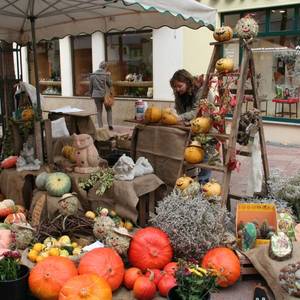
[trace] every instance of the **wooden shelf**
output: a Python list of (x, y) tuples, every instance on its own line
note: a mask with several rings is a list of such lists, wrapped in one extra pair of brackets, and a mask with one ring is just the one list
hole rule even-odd
[(57, 86), (60, 87), (61, 85), (61, 81), (44, 80), (43, 80), (40, 80), (39, 83), (41, 85), (53, 86)]
[(153, 81), (139, 81), (135, 82), (131, 81), (113, 81), (113, 86), (124, 87), (152, 87), (153, 85)]
[(191, 164), (185, 161), (184, 164), (185, 166), (190, 167), (200, 168), (209, 169), (211, 170), (220, 172), (224, 173), (226, 171), (226, 167), (222, 165), (210, 165), (205, 163)]

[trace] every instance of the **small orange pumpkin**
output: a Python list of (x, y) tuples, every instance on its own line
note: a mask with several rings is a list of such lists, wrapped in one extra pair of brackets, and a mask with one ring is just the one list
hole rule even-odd
[(34, 112), (32, 108), (27, 108), (23, 110), (21, 116), (21, 117), (24, 122), (29, 121), (31, 121), (32, 120), (34, 116)]
[(215, 66), (217, 71), (221, 73), (225, 73), (232, 72), (234, 68), (234, 63), (232, 59), (228, 58), (222, 58), (217, 61)]
[(189, 185), (193, 183), (193, 179), (190, 177), (184, 175), (184, 176), (181, 177), (176, 180), (176, 187), (181, 190), (182, 190), (186, 189)]
[(184, 154), (184, 158), (188, 163), (195, 164), (202, 162), (204, 158), (205, 154), (204, 150), (202, 149), (200, 144), (196, 142), (192, 142), (191, 145), (186, 148)]
[(151, 123), (155, 123), (160, 121), (162, 116), (162, 112), (160, 108), (154, 106), (147, 108), (147, 109), (144, 116), (145, 121)]
[(78, 275), (76, 267), (74, 263), (69, 258), (58, 256), (50, 256), (37, 263), (35, 267), (31, 271), (29, 277), (29, 286), (31, 291), (33, 295), (39, 299), (47, 300), (51, 300), (58, 299), (59, 294), (61, 289), (66, 282), (71, 278)]
[(192, 120), (191, 123), (191, 129), (193, 133), (208, 133), (212, 126), (212, 122), (211, 118), (207, 117), (199, 117), (197, 118)]
[(218, 247), (220, 248), (215, 248), (208, 251), (203, 258), (201, 266), (206, 269), (211, 269), (216, 271), (217, 277), (217, 284), (222, 287), (227, 287), (234, 284), (240, 276), (240, 263), (239, 259), (235, 253), (231, 249), (223, 247)]
[(204, 194), (208, 197), (220, 196), (222, 191), (221, 185), (216, 181), (215, 180), (211, 180), (211, 181), (207, 183), (203, 186), (203, 190)]
[(72, 278), (67, 281), (63, 286), (59, 294), (59, 300), (78, 300), (82, 299), (87, 300), (93, 300), (97, 299), (106, 300), (112, 300), (112, 292), (110, 287), (106, 280), (99, 276), (95, 274), (82, 274), (84, 275), (79, 275)]
[(167, 108), (168, 109), (164, 109), (162, 112), (161, 122), (164, 124), (169, 125), (176, 125), (178, 122), (177, 116), (175, 115), (171, 109)]
[(233, 36), (233, 31), (231, 27), (227, 26), (221, 26), (223, 27), (216, 28), (213, 34), (213, 36), (215, 40), (220, 42), (227, 41), (231, 40)]

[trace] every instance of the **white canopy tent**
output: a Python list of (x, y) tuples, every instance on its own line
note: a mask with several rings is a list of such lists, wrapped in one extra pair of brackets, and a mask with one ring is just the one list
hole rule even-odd
[(200, 3), (195, 0), (1, 0), (0, 7), (0, 40), (4, 40), (8, 42), (15, 42), (23, 44), (31, 40), (31, 20), (35, 23), (35, 29), (36, 41), (43, 39), (51, 39), (55, 37), (61, 38), (67, 35), (77, 35), (81, 33), (92, 33), (96, 31), (101, 31), (103, 32), (145, 29), (150, 28), (159, 28), (163, 26), (167, 26), (171, 28), (177, 28), (183, 26), (195, 29), (205, 26), (213, 28), (216, 17), (216, 10)]

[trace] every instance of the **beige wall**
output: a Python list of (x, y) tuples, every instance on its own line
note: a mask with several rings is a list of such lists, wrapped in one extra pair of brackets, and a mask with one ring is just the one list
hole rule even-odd
[[(300, 134), (300, 126), (294, 125), (264, 123), (265, 137), (267, 142), (279, 143), (289, 145), (300, 145), (299, 132)], [(65, 97), (52, 97), (46, 96), (42, 104), (43, 110), (47, 110), (59, 108), (68, 105), (90, 111), (95, 111), (96, 109), (94, 101), (87, 97), (83, 98)], [(123, 99), (121, 100), (116, 100), (113, 109), (113, 124), (115, 125), (130, 126), (134, 125), (123, 120), (129, 119), (133, 119), (135, 112), (135, 99)], [(156, 100), (150, 101), (147, 100), (148, 105), (152, 104), (161, 107), (161, 108), (166, 107), (173, 106), (173, 102), (169, 101)], [(104, 111), (103, 116), (104, 123), (106, 124), (106, 116)]]
[(188, 28), (184, 28), (184, 36), (183, 41), (184, 39), (183, 54), (183, 65), (185, 69), (186, 69), (194, 75), (206, 73), (208, 67), (210, 56), (211, 56), (213, 47), (209, 45), (209, 42), (213, 41), (212, 31), (204, 27), (197, 30), (193, 30)]
[(279, 6), (290, 5), (295, 4), (299, 4), (299, 0), (288, 0), (290, 1), (284, 0), (232, 0), (200, 0), (201, 3), (204, 4), (208, 5), (217, 9), (219, 13), (228, 11), (247, 10), (245, 9), (261, 8)]

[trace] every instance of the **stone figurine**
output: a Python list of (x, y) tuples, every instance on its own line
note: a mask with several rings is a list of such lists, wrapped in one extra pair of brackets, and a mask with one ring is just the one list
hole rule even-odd
[(90, 173), (95, 172), (99, 170), (100, 157), (96, 148), (94, 145), (93, 140), (91, 136), (87, 134), (80, 134), (78, 135), (74, 134), (73, 147), (76, 149), (75, 154), (76, 162), (76, 166), (74, 170), (77, 173)]
[(28, 141), (23, 144), (23, 148), (21, 151), (20, 155), (17, 160), (16, 167), (17, 171), (32, 170), (39, 170), (40, 168), (41, 162), (37, 159), (35, 157), (35, 153), (34, 148), (30, 142), (31, 141)]

